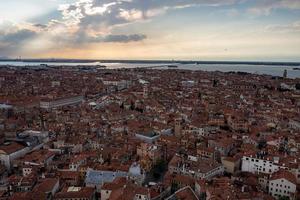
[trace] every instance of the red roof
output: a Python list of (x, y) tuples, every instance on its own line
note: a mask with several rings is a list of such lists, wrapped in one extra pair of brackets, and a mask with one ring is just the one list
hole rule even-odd
[(297, 181), (295, 176), (292, 173), (285, 170), (280, 170), (272, 174), (271, 178), (269, 179), (272, 180), (281, 179), (285, 179), (294, 184), (297, 185)]
[(1, 145), (0, 147), (0, 151), (4, 151), (6, 154), (10, 154), (20, 150), (24, 148), (25, 148), (25, 146), (19, 143), (15, 142), (12, 142), (6, 145)]
[(199, 200), (192, 189), (188, 186), (188, 187), (183, 188), (179, 190), (176, 192), (175, 193), (176, 198), (182, 200)]
[(62, 192), (60, 192), (55, 195), (55, 199), (60, 199), (73, 198), (71, 199), (79, 198), (83, 198), (92, 199), (93, 196), (95, 192), (95, 189), (93, 188), (87, 187), (83, 187), (85, 188), (82, 188), (78, 191)]

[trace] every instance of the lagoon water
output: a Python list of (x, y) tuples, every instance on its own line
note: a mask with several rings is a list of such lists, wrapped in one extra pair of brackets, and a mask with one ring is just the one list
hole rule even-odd
[[(294, 70), (295, 66), (289, 66), (267, 65), (263, 65), (241, 64), (185, 64), (180, 64), (172, 63), (179, 67), (175, 69), (197, 70), (210, 71), (219, 71), (223, 72), (236, 71), (252, 73), (259, 74), (265, 74), (275, 76), (282, 76), (285, 69), (289, 72), (287, 73), (289, 78), (300, 78), (300, 70)], [(55, 62), (26, 62), (12, 61), (6, 62), (0, 61), (0, 66), (10, 65), (11, 66), (38, 66), (44, 64), (55, 66), (73, 66), (82, 65), (86, 66), (105, 65), (108, 69), (129, 68), (139, 68), (157, 66), (161, 66), (160, 69), (167, 69), (166, 65), (170, 65), (171, 64), (159, 63), (107, 63), (97, 62), (87, 63)]]

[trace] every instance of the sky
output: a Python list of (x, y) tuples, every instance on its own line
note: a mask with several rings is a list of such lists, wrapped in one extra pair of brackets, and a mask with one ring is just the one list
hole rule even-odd
[(87, 59), (134, 59), (187, 60), (220, 60), (253, 61), (300, 61), (300, 0), (0, 0), (0, 57), (19, 58), (64, 58)]

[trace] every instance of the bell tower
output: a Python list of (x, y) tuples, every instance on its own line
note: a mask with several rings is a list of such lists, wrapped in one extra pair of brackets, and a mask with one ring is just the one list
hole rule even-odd
[(181, 137), (182, 127), (182, 123), (183, 125), (182, 118), (178, 118), (176, 119), (175, 120), (175, 129), (174, 127), (175, 136), (179, 137), (180, 135)]
[(148, 84), (145, 84), (143, 87), (143, 96), (144, 98), (148, 98), (149, 94), (149, 88)]

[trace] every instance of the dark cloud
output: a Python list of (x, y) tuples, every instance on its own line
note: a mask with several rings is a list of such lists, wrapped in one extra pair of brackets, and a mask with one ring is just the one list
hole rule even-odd
[(27, 29), (23, 29), (15, 32), (5, 34), (1, 36), (0, 37), (0, 41), (4, 43), (13, 44), (21, 43), (29, 39), (32, 39), (35, 35), (36, 37), (36, 32)]
[(83, 32), (81, 32), (75, 35), (71, 36), (70, 36), (66, 38), (62, 38), (58, 37), (57, 40), (57, 42), (62, 44), (63, 43), (68, 44), (72, 46), (79, 46), (83, 44), (94, 43), (122, 43), (137, 42), (145, 40), (147, 37), (146, 35), (142, 34), (132, 34), (128, 35), (122, 34), (115, 34), (103, 35), (93, 36), (89, 36), (85, 33)]
[(134, 34), (132, 35), (109, 35), (105, 36), (102, 40), (104, 42), (114, 42), (123, 43), (134, 42), (141, 41), (145, 39), (146, 39), (146, 35), (138, 34)]
[(46, 29), (47, 27), (47, 25), (41, 24), (34, 24), (34, 28), (35, 27), (42, 29)]
[(7, 33), (0, 33), (0, 55), (3, 56), (8, 56), (11, 54), (16, 53), (19, 49), (19, 47), (23, 45), (23, 43), (33, 38), (37, 35), (37, 33), (33, 31), (25, 29), (22, 29), (15, 32)]

